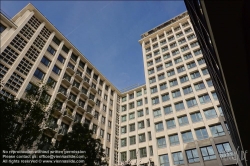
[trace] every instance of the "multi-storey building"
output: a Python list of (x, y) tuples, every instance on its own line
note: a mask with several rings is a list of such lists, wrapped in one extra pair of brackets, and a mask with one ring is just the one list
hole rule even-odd
[(142, 47), (146, 84), (138, 86), (124, 92), (120, 91), (97, 70), (42, 14), (30, 3), (10, 20), (5, 15), (1, 14), (1, 60), (0, 65), (1, 93), (7, 96), (19, 98), (23, 97), (26, 89), (35, 83), (44, 82), (52, 82), (53, 86), (48, 93), (49, 102), (58, 101), (58, 110), (53, 114), (54, 118), (45, 130), (51, 130), (42, 138), (60, 140), (63, 135), (71, 130), (75, 121), (87, 124), (94, 132), (93, 138), (100, 138), (104, 149), (106, 149), (107, 158), (110, 166), (123, 164), (128, 161), (133, 165), (142, 165), (151, 162), (158, 166), (177, 165), (229, 165), (236, 162), (232, 160), (222, 161), (221, 156), (230, 154), (237, 149), (233, 146), (227, 126), (209, 74), (187, 13), (186, 12), (143, 34), (139, 42)]

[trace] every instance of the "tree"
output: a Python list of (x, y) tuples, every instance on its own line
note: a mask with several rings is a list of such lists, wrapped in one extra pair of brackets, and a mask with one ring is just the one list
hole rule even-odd
[(13, 150), (28, 149), (32, 147), (34, 143), (37, 139), (42, 133), (41, 127), (40, 126), (45, 119), (46, 115), (48, 111), (48, 97), (47, 93), (49, 85), (31, 85), (31, 83), (26, 92), (26, 95), (24, 99), (20, 99), (8, 98), (4, 96), (0, 96), (1, 120), (1, 142), (3, 150)]
[(94, 139), (92, 136), (93, 133), (92, 130), (89, 130), (88, 125), (83, 125), (80, 123), (75, 123), (73, 126), (72, 131), (63, 136), (62, 140), (60, 141), (59, 146), (55, 149), (62, 150), (70, 151), (72, 150), (85, 151), (84, 156), (84, 160), (86, 165), (89, 166), (98, 166), (107, 164), (105, 160), (104, 159), (105, 157), (104, 150), (102, 147), (100, 139)]

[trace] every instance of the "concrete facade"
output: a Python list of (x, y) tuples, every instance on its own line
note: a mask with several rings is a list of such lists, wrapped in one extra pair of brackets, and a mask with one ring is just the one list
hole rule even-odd
[[(230, 151), (235, 152), (236, 150), (231, 141), (230, 133), (227, 129), (225, 120), (219, 106), (220, 104), (216, 97), (209, 74), (206, 70), (206, 65), (202, 58), (202, 54), (187, 13), (184, 13), (144, 34), (139, 42), (142, 47), (146, 84), (132, 89), (122, 93), (98, 71), (43, 15), (33, 6), (33, 5), (29, 4), (10, 20), (1, 14), (1, 26), (5, 27), (1, 34), (1, 64), (0, 69), (1, 93), (7, 96), (19, 98), (24, 96), (26, 88), (32, 84), (41, 82), (45, 83), (52, 79), (55, 83), (53, 88), (49, 90), (49, 98), (51, 103), (57, 99), (61, 104), (54, 114), (56, 127), (47, 127), (53, 134), (46, 135), (59, 141), (65, 133), (70, 131), (75, 121), (89, 124), (90, 129), (95, 129), (94, 138), (100, 138), (104, 149), (106, 149), (107, 158), (110, 166), (123, 164), (128, 161), (135, 165), (147, 164), (150, 160), (156, 166), (179, 165), (229, 165), (236, 162), (232, 160), (221, 160), (217, 147), (223, 147)], [(206, 151), (210, 152), (208, 156), (204, 156)]]

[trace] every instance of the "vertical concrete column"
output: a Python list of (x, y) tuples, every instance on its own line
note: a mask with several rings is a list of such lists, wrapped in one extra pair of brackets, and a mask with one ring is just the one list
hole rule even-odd
[(27, 10), (15, 23), (17, 26), (17, 28), (14, 28), (14, 27), (10, 29), (6, 35), (2, 38), (1, 39), (1, 44), (0, 42), (1, 46), (0, 52), (1, 54), (10, 43), (14, 38), (20, 31), (25, 25), (34, 14), (34, 12), (32, 11)]

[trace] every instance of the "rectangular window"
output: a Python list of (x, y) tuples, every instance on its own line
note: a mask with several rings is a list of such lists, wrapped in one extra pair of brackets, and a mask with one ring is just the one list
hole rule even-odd
[(225, 135), (225, 133), (223, 129), (221, 124), (218, 124), (210, 126), (211, 134), (212, 132), (213, 137), (216, 137)]
[(55, 74), (59, 75), (61, 71), (61, 69), (57, 66), (55, 64), (52, 70)]
[(166, 69), (167, 68), (173, 65), (172, 61), (167, 62), (165, 64)]
[(139, 134), (139, 143), (147, 141), (146, 140), (145, 133), (141, 134)]
[(189, 87), (184, 87), (183, 90), (184, 95), (192, 93), (193, 91), (191, 86), (187, 86)]
[(178, 85), (177, 79), (176, 79), (169, 81), (170, 87), (172, 87)]
[(147, 154), (146, 147), (142, 148), (139, 149), (140, 154), (140, 158), (147, 157)]
[(191, 142), (194, 140), (192, 134), (192, 132), (191, 131), (188, 131), (181, 133), (182, 134), (182, 138), (184, 143)]
[(135, 123), (129, 125), (130, 129), (130, 132), (135, 131)]
[(136, 155), (136, 150), (130, 150), (130, 159), (136, 159), (137, 153)]
[(55, 80), (50, 77), (49, 78), (47, 82), (47, 83), (50, 87), (54, 88), (57, 82)]
[(181, 83), (184, 83), (188, 81), (189, 79), (187, 75), (183, 75), (185, 76), (182, 76), (179, 78)]
[(163, 123), (161, 122), (157, 123), (155, 123), (155, 126), (156, 132), (163, 131), (164, 130)]
[(181, 94), (180, 90), (174, 90), (176, 91), (172, 91), (172, 97), (175, 98), (182, 96), (181, 95)]
[(126, 126), (122, 126), (124, 127), (121, 127), (121, 134), (123, 134), (127, 133)]
[(204, 112), (206, 119), (210, 119), (218, 117), (217, 116), (217, 114), (214, 108), (209, 108), (211, 109), (204, 110)]
[(42, 60), (41, 61), (45, 66), (49, 67), (49, 66), (51, 62), (47, 57), (43, 56)]
[(155, 110), (153, 112), (154, 117), (160, 117), (161, 115), (161, 110), (159, 109)]
[(158, 148), (162, 148), (166, 147), (166, 141), (165, 137), (160, 137), (162, 138), (157, 138), (157, 142)]
[(145, 128), (144, 121), (140, 121), (139, 123), (138, 121), (138, 129), (144, 129)]
[(186, 115), (184, 116), (178, 117), (178, 121), (180, 126), (183, 126), (189, 124), (189, 122), (187, 116)]
[(170, 166), (169, 159), (167, 154), (163, 154), (165, 155), (161, 155), (159, 156), (160, 166)]
[(167, 88), (167, 84), (166, 83), (162, 83), (161, 85), (160, 83), (160, 90), (165, 90)]
[(211, 102), (211, 100), (208, 94), (204, 94), (200, 96), (198, 96), (199, 98), (200, 103), (203, 104), (210, 102)]
[(127, 161), (127, 152), (122, 152), (120, 153), (121, 157), (121, 161)]
[(175, 120), (174, 119), (170, 119), (166, 121), (167, 127), (167, 129), (171, 129), (176, 127)]
[(197, 112), (189, 115), (191, 115), (192, 122), (194, 123), (202, 121), (202, 117), (200, 112)]
[(175, 71), (173, 70), (171, 70), (167, 72), (167, 76), (169, 77), (175, 75)]
[(184, 162), (182, 152), (174, 152), (176, 153), (172, 153), (173, 159), (175, 165), (179, 165), (184, 164)]
[(226, 143), (216, 144), (216, 147), (220, 156), (220, 158), (226, 158), (232, 156), (234, 156), (234, 154), (231, 148), (229, 143), (227, 141)]
[(6, 25), (5, 27), (4, 25), (0, 23), (0, 34), (6, 29)]
[(188, 163), (192, 163), (199, 162), (200, 161), (199, 156), (197, 150), (198, 149), (189, 149), (191, 150), (186, 150), (186, 154), (188, 161)]
[(164, 107), (164, 111), (165, 115), (170, 114), (173, 112), (172, 109), (171, 105), (166, 106)]
[(140, 117), (144, 116), (143, 110), (138, 110), (137, 113), (138, 117)]
[(45, 73), (41, 71), (41, 70), (37, 68), (34, 74), (34, 76), (41, 80), (44, 78)]
[(187, 63), (187, 68), (190, 69), (196, 67), (196, 63), (194, 61), (192, 62)]
[(151, 84), (155, 82), (156, 82), (156, 81), (155, 77), (153, 77), (149, 79), (149, 83)]
[(138, 100), (137, 102), (137, 106), (142, 106), (143, 104), (142, 100)]
[(184, 58), (184, 60), (188, 60), (188, 59), (192, 58), (192, 54), (190, 53), (188, 53), (183, 56)]
[(170, 98), (168, 92), (167, 94), (163, 94), (162, 97), (162, 102), (168, 101)]
[(183, 66), (179, 66), (181, 67), (177, 67), (177, 72), (180, 73), (184, 71), (185, 71), (185, 67)]
[(123, 147), (127, 146), (127, 142), (126, 138), (122, 138), (124, 139), (121, 139), (121, 147)]
[(49, 45), (47, 49), (47, 50), (50, 54), (54, 55), (56, 51), (53, 47)]
[(208, 81), (207, 79), (207, 83), (208, 87), (209, 87), (213, 86), (212, 80), (210, 78)]
[(190, 108), (197, 105), (197, 102), (195, 98), (193, 98), (186, 100), (186, 101), (188, 108)]
[(130, 139), (130, 145), (132, 145), (136, 144), (136, 136), (131, 136)]
[(200, 148), (203, 158), (204, 161), (216, 159), (216, 155), (215, 154), (212, 146), (208, 146), (206, 147), (202, 147)]
[(152, 137), (151, 132), (148, 132), (148, 140), (152, 140)]
[(175, 145), (179, 145), (179, 141), (178, 134), (174, 134), (174, 135), (169, 136), (170, 145), (172, 146)]
[(196, 136), (198, 140), (202, 140), (208, 138), (208, 134), (206, 128), (198, 128), (200, 129), (195, 129)]
[(194, 79), (201, 77), (200, 76), (200, 75), (199, 71), (195, 71), (197, 72), (190, 73), (191, 78)]
[(185, 109), (184, 104), (183, 102), (177, 102), (179, 103), (175, 103), (175, 109), (176, 111), (180, 111)]
[(129, 119), (131, 120), (135, 118), (135, 113), (134, 112), (129, 114)]
[(152, 98), (152, 105), (155, 105), (159, 103), (159, 97), (154, 97), (156, 98)]
[(130, 103), (129, 104), (129, 109), (133, 109), (134, 107), (134, 102)]
[(127, 115), (125, 115), (121, 117), (121, 121), (124, 122), (127, 120)]

